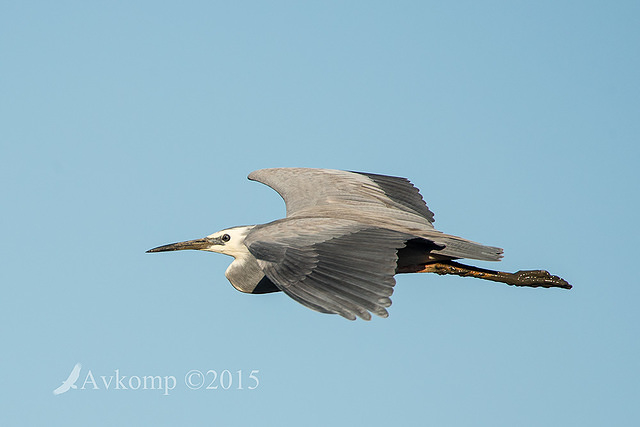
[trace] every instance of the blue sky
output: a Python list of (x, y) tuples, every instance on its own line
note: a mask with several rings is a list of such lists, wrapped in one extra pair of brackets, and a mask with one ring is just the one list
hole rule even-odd
[[(637, 425), (640, 370), (637, 257), (640, 112), (640, 6), (634, 1), (440, 2), (33, 2), (3, 2), (0, 6), (0, 154), (3, 203), (0, 319), (3, 343), (0, 423), (4, 425), (185, 425), (448, 425), (452, 426)], [(230, 257), (197, 252), (148, 255), (143, 251), (161, 244), (201, 237), (230, 226), (267, 222), (284, 216), (284, 203), (270, 188), (245, 180), (251, 170), (278, 166), (322, 167), (407, 176), (421, 189), (440, 230), (506, 249), (503, 262), (477, 264), (507, 270), (545, 268), (574, 284), (574, 290), (519, 289), (472, 279), (421, 274), (398, 276), (389, 318), (354, 322), (310, 311), (281, 294), (257, 296), (236, 292), (223, 276)], [(156, 390), (105, 389), (98, 377), (176, 377), (177, 385), (168, 395)], [(193, 369), (208, 376), (228, 370), (234, 382), (228, 390), (188, 389), (184, 377)], [(90, 371), (101, 387), (51, 394), (77, 363), (83, 363), (78, 387)], [(247, 389), (253, 369), (261, 383), (255, 390)]]

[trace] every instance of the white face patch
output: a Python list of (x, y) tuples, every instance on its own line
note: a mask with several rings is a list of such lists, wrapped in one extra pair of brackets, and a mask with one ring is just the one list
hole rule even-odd
[(243, 226), (239, 227), (235, 227), (219, 231), (208, 236), (206, 238), (215, 239), (223, 244), (213, 245), (205, 250), (229, 255), (237, 258), (240, 257), (240, 258), (249, 253), (244, 243), (245, 238), (247, 234), (254, 226)]

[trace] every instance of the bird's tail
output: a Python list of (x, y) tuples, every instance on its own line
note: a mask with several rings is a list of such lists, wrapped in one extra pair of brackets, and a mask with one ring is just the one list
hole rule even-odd
[(436, 243), (445, 247), (439, 250), (432, 250), (433, 254), (445, 255), (454, 258), (464, 258), (487, 261), (500, 261), (503, 256), (503, 249), (497, 247), (487, 246), (455, 236), (444, 234), (440, 234), (435, 236), (429, 236), (428, 239), (432, 240)]

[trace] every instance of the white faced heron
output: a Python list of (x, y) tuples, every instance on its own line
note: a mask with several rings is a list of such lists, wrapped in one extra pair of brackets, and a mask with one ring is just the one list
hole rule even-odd
[(519, 271), (511, 274), (464, 265), (453, 261), (462, 258), (490, 261), (500, 261), (503, 249), (483, 245), (435, 230), (433, 226), (434, 217), (417, 189), (407, 179), (374, 174), (321, 169), (293, 168), (274, 168), (253, 171), (248, 178), (268, 185), (281, 195), (286, 205), (286, 217), (267, 224), (229, 228), (200, 239), (160, 246), (146, 252), (159, 252), (192, 249), (223, 253), (235, 258), (225, 272), (226, 277), (238, 291), (257, 294), (281, 291), (308, 308), (324, 313), (338, 314), (350, 320), (361, 318), (369, 321), (372, 314), (387, 318), (396, 273), (430, 272), (474, 277), (519, 286), (572, 288), (566, 281), (543, 270)]

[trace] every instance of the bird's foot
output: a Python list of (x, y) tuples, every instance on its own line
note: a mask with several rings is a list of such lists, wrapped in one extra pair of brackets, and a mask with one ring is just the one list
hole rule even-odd
[(508, 283), (516, 286), (539, 287), (549, 288), (554, 287), (558, 287), (566, 289), (570, 289), (573, 287), (567, 282), (558, 276), (552, 275), (547, 270), (522, 270), (512, 274), (514, 279)]

